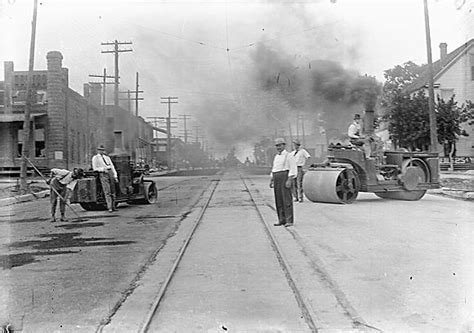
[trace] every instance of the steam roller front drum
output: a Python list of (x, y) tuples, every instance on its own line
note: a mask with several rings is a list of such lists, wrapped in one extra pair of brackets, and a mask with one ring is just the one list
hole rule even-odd
[(357, 197), (360, 186), (360, 182), (357, 174), (354, 170), (343, 168), (318, 168), (320, 169), (309, 170), (305, 175), (303, 181), (303, 190), (306, 197), (311, 201), (316, 202), (336, 203), (351, 204)]

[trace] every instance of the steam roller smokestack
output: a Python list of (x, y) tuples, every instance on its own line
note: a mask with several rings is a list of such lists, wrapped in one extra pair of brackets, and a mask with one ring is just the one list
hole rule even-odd
[(374, 126), (375, 112), (372, 110), (365, 110), (364, 125), (364, 129), (366, 134), (371, 135), (374, 133)]
[(126, 153), (123, 147), (123, 140), (122, 131), (114, 131), (114, 147), (113, 151), (111, 155), (126, 155)]

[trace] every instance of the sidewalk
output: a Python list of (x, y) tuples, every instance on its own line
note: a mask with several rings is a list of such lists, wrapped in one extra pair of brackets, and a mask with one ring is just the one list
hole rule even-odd
[(474, 170), (469, 170), (467, 171), (444, 171), (440, 173), (440, 180), (442, 188), (438, 189), (430, 190), (429, 193), (439, 194), (461, 199), (470, 200), (474, 200)]

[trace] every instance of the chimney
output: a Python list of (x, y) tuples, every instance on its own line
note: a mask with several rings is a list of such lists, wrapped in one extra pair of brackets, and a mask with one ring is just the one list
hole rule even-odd
[(89, 99), (90, 103), (95, 104), (93, 105), (99, 106), (101, 105), (102, 87), (100, 83), (92, 83), (90, 86), (90, 94)]
[(60, 72), (62, 68), (62, 61), (63, 57), (61, 53), (58, 51), (49, 51), (47, 54), (47, 67), (49, 71), (58, 72)]
[(439, 44), (440, 52), (440, 59), (443, 64), (444, 64), (445, 61), (447, 56), (447, 43), (444, 42)]
[(90, 85), (88, 83), (84, 83), (83, 86), (83, 96), (87, 99), (89, 99), (90, 95)]
[(14, 63), (11, 61), (8, 61), (4, 62), (4, 99), (3, 101), (5, 113), (10, 114), (8, 113), (12, 113), (12, 95), (14, 79)]

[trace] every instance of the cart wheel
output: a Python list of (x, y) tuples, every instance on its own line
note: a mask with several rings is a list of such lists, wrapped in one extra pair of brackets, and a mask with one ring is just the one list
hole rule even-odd
[(144, 192), (145, 197), (141, 202), (145, 204), (151, 204), (156, 203), (157, 199), (157, 190), (155, 184), (152, 182), (145, 182), (144, 186), (145, 194)]

